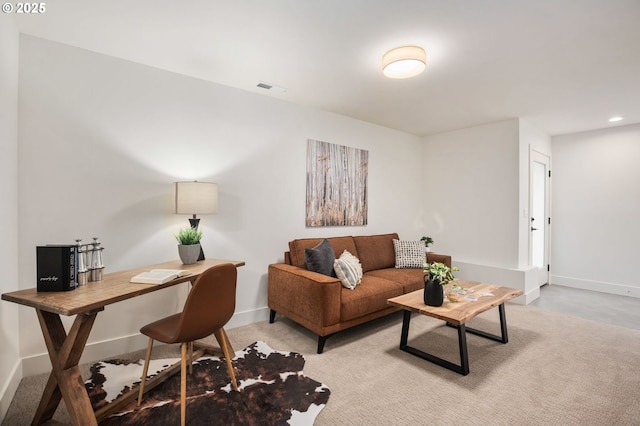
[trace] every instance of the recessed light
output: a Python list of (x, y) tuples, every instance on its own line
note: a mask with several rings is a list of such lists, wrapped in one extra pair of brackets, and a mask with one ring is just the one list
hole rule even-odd
[(607, 121), (612, 122), (617, 122), (623, 120), (623, 117), (617, 116), (613, 117), (612, 117)]

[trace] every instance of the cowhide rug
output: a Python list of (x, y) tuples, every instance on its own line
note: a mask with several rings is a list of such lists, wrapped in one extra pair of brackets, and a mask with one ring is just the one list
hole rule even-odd
[[(233, 391), (224, 360), (217, 357), (204, 357), (194, 362), (192, 375), (187, 374), (187, 424), (192, 425), (312, 425), (316, 417), (326, 404), (330, 394), (328, 387), (303, 375), (304, 359), (301, 353), (274, 351), (265, 342), (256, 342), (241, 351), (236, 352), (233, 361), (239, 392)], [(139, 408), (135, 400), (102, 422), (101, 425), (172, 425), (180, 423), (180, 374), (179, 371), (161, 385), (145, 393), (142, 404)], [(94, 364), (91, 368), (91, 378), (85, 384), (94, 408), (98, 409), (139, 383), (145, 360), (132, 361), (110, 360)], [(176, 358), (151, 361), (148, 375), (153, 375), (180, 360)]]

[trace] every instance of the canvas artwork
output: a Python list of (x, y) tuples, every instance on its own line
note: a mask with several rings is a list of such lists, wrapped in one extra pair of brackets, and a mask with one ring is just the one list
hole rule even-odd
[(306, 227), (345, 226), (363, 226), (367, 224), (368, 205), (367, 196), (368, 151), (340, 145), (309, 139), (307, 143), (306, 219)]

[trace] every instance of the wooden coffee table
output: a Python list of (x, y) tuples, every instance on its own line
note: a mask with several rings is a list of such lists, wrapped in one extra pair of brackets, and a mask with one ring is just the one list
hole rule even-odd
[[(387, 300), (388, 304), (398, 306), (404, 310), (403, 323), (400, 344), (400, 349), (466, 376), (469, 372), (469, 365), (466, 338), (467, 332), (506, 344), (508, 339), (504, 302), (510, 300), (523, 294), (522, 290), (471, 281), (455, 280), (454, 283), (466, 289), (467, 295), (460, 295), (458, 302), (453, 303), (446, 300), (442, 306), (436, 307), (425, 305), (423, 298), (423, 290), (419, 290)], [(418, 313), (445, 321), (449, 326), (457, 328), (460, 354), (460, 364), (458, 365), (408, 345), (408, 335), (412, 311)], [(496, 307), (499, 309), (501, 332), (501, 336), (496, 335), (468, 327), (464, 325), (479, 314)], [(476, 301), (468, 300), (467, 296), (474, 297)]]

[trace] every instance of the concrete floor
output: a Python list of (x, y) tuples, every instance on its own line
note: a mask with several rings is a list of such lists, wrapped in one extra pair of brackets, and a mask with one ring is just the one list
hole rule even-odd
[(542, 287), (540, 297), (528, 305), (565, 314), (633, 329), (640, 330), (640, 298), (610, 294), (550, 284)]

